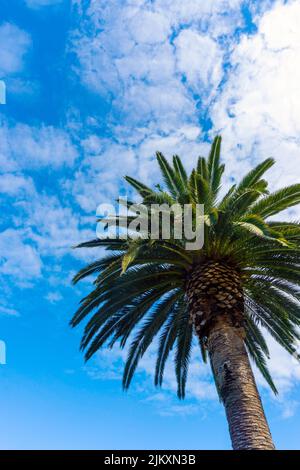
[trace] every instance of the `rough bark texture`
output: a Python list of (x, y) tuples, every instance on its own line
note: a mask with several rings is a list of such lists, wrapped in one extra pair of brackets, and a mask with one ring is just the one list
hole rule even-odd
[(209, 261), (194, 268), (187, 279), (186, 288), (187, 300), (189, 305), (190, 319), (202, 346), (208, 350), (217, 388), (221, 399), (225, 407), (233, 449), (238, 450), (248, 450), (257, 449), (262, 450), (275, 449), (251, 368), (244, 342), (245, 333), (243, 325), (244, 309), (242, 281), (242, 275), (234, 267), (224, 263)]
[(233, 449), (237, 450), (239, 449), (250, 450), (256, 449), (261, 450), (273, 450), (274, 446), (255, 381), (244, 344), (242, 330), (231, 326), (224, 319), (220, 318), (211, 331), (208, 338), (207, 345), (212, 366), (218, 390), (226, 411), (232, 443)]
[(198, 336), (205, 339), (217, 319), (221, 316), (226, 313), (233, 326), (243, 326), (243, 299), (242, 278), (240, 273), (233, 267), (223, 262), (213, 261), (207, 261), (194, 267), (189, 276), (186, 284), (187, 300), (189, 305), (190, 319), (194, 326)]

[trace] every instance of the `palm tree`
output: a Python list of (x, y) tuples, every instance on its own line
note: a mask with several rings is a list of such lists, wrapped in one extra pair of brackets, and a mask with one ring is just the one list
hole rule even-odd
[[(74, 277), (74, 283), (90, 275), (95, 275), (94, 288), (82, 301), (71, 322), (74, 327), (89, 316), (81, 342), (87, 360), (106, 344), (111, 347), (117, 342), (122, 349), (131, 338), (124, 370), (123, 387), (128, 389), (139, 361), (158, 334), (158, 348), (155, 372), (155, 385), (162, 386), (165, 365), (170, 352), (174, 350), (175, 371), (178, 385), (178, 398), (184, 398), (192, 345), (196, 342), (201, 349), (203, 360), (209, 358), (217, 390), (226, 412), (233, 449), (274, 449), (273, 443), (249, 360), (250, 356), (274, 392), (278, 393), (265, 363), (270, 354), (263, 333), (268, 332), (290, 353), (296, 356), (295, 341), (299, 339), (298, 327), (300, 323), (299, 295), (300, 223), (270, 221), (270, 217), (300, 202), (300, 183), (268, 194), (267, 182), (261, 177), (275, 162), (269, 157), (248, 173), (238, 185), (233, 185), (222, 198), (219, 194), (224, 165), (220, 163), (221, 137), (217, 136), (214, 141), (207, 159), (199, 157), (196, 168), (188, 176), (179, 157), (175, 155), (171, 166), (159, 151), (156, 157), (164, 180), (164, 190), (158, 184), (154, 190), (130, 177), (124, 178), (137, 192), (147, 208), (154, 203), (205, 205), (204, 246), (199, 250), (185, 250), (185, 241), (173, 238), (152, 240), (133, 237), (127, 240), (117, 238), (97, 239), (82, 243), (77, 247), (106, 247), (108, 254), (84, 268)], [(128, 225), (119, 215), (114, 222), (119, 227)], [(129, 210), (133, 203), (127, 202)]]

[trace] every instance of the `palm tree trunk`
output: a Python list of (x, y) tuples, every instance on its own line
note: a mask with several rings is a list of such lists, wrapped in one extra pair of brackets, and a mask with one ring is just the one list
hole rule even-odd
[(243, 339), (243, 329), (234, 327), (227, 319), (226, 315), (222, 315), (215, 323), (209, 333), (207, 344), (211, 363), (220, 397), (225, 407), (233, 449), (236, 450), (240, 449), (249, 450), (255, 449), (262, 450), (275, 449), (263, 409), (261, 401), (256, 385)]

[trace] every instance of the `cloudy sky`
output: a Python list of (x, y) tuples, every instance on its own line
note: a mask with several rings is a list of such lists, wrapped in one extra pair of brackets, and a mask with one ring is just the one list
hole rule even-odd
[[(70, 283), (73, 273), (96, 253), (70, 250), (72, 245), (95, 235), (95, 209), (100, 202), (108, 202), (127, 191), (122, 178), (126, 173), (152, 184), (159, 176), (153, 156), (158, 149), (169, 157), (174, 153), (180, 154), (189, 169), (199, 154), (206, 154), (214, 134), (221, 133), (223, 137), (223, 157), (227, 170), (227, 183), (238, 178), (254, 164), (272, 155), (278, 163), (269, 174), (272, 188), (299, 181), (300, 143), (300, 1), (244, 0), (110, 0), (2, 0), (0, 15), (0, 77), (7, 85), (7, 105), (0, 105), (0, 181), (1, 205), (0, 222), (0, 338), (7, 346), (7, 365), (0, 365), (1, 396), (0, 447), (5, 448), (136, 448), (222, 449), (230, 447), (223, 410), (217, 399), (209, 369), (202, 364), (196, 349), (191, 367), (187, 399), (182, 403), (176, 399), (172, 363), (167, 370), (165, 385), (162, 390), (155, 389), (152, 380), (154, 346), (142, 363), (131, 391), (123, 394), (119, 381), (125, 352), (103, 351), (86, 366), (78, 349), (81, 331), (71, 331), (67, 324), (80, 299), (90, 289), (88, 282), (74, 289)], [(265, 408), (278, 448), (300, 448), (299, 426), (300, 414), (300, 367), (272, 342), (270, 367), (281, 394), (275, 399), (257, 374)], [(300, 214), (297, 208), (288, 214), (296, 219)]]

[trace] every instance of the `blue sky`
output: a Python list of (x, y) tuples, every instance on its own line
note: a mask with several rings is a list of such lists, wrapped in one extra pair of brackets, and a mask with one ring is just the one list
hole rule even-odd
[[(126, 190), (121, 177), (128, 173), (151, 184), (159, 177), (152, 155), (159, 149), (169, 157), (174, 153), (180, 154), (189, 169), (199, 154), (206, 153), (212, 137), (219, 131), (223, 137), (223, 156), (227, 170), (227, 182), (234, 180), (256, 163), (270, 155), (276, 158), (277, 164), (270, 177), (273, 188), (298, 181), (300, 150), (300, 32), (300, 4), (295, 1), (267, 1), (216, 0), (210, 3), (196, 0), (114, 0), (110, 1), (2, 0), (0, 14), (0, 77), (7, 85), (7, 105), (0, 105), (1, 212), (0, 222), (0, 339), (6, 341), (7, 365), (0, 365), (1, 397), (0, 448), (59, 448), (124, 449), (128, 448), (219, 449), (230, 448), (224, 412), (217, 399), (208, 366), (202, 365), (196, 349), (191, 367), (187, 399), (183, 402), (177, 401), (172, 366), (170, 361), (163, 390), (154, 389), (152, 381), (154, 346), (142, 363), (131, 391), (122, 393), (120, 378), (125, 351), (102, 351), (87, 365), (78, 350), (81, 330), (70, 330), (68, 323), (80, 299), (89, 289), (89, 283), (71, 287), (72, 274), (98, 253), (70, 250), (72, 244), (95, 236), (95, 209), (99, 203), (109, 202)], [(271, 357), (270, 367), (281, 394), (275, 399), (257, 373), (257, 379), (277, 448), (300, 449), (299, 420), (300, 367), (270, 340)], [(294, 209), (287, 216), (299, 218), (299, 209)]]

